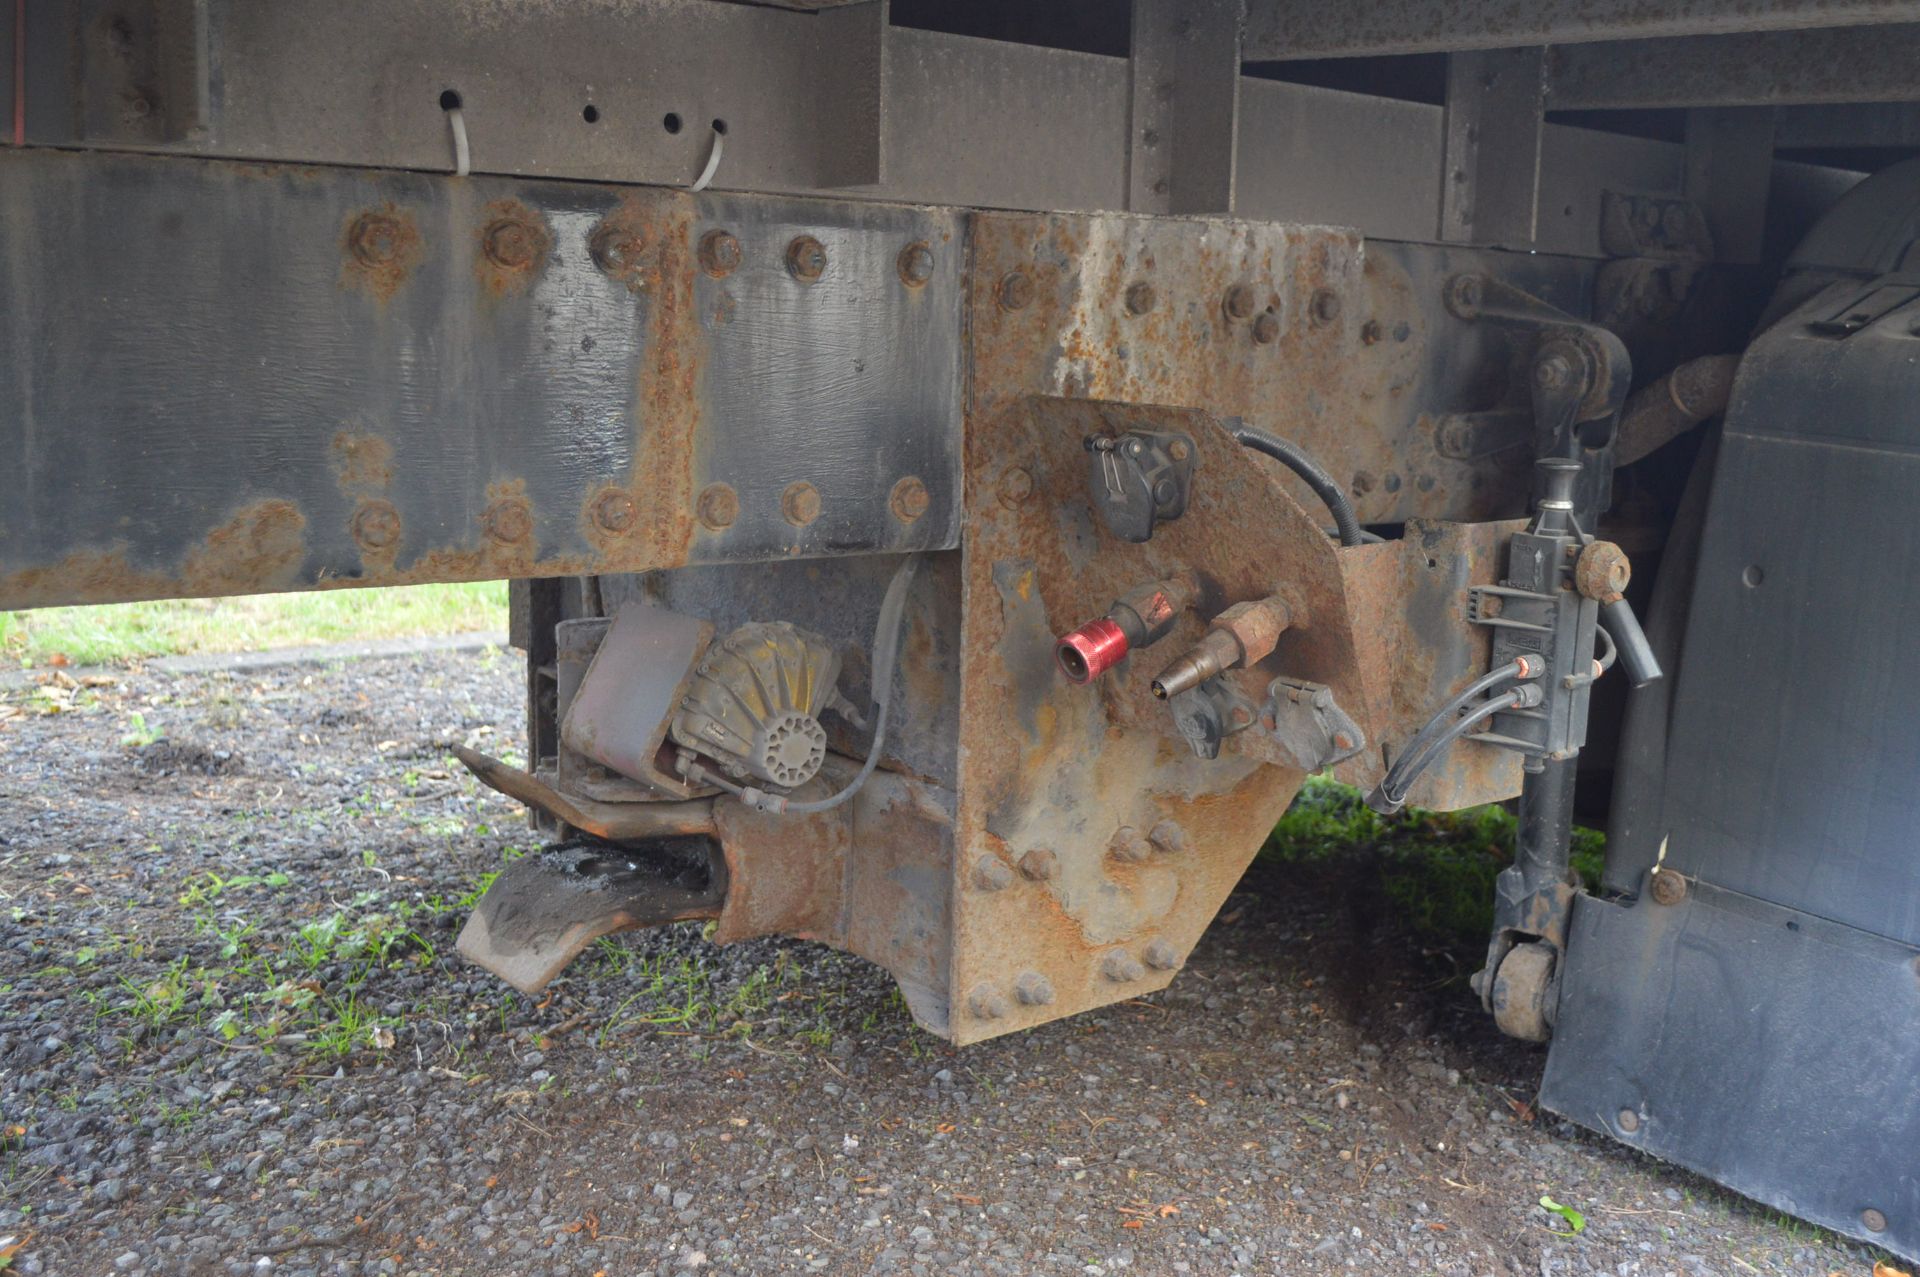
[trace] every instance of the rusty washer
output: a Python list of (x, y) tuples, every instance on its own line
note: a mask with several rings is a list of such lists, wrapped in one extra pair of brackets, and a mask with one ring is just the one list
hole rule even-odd
[(706, 233), (699, 242), (698, 255), (702, 270), (711, 277), (722, 279), (740, 266), (742, 259), (742, 250), (738, 238), (726, 230), (716, 229)]
[(786, 261), (789, 274), (797, 281), (808, 284), (817, 283), (826, 273), (828, 262), (827, 252), (823, 244), (814, 237), (802, 235), (792, 240), (787, 248)]

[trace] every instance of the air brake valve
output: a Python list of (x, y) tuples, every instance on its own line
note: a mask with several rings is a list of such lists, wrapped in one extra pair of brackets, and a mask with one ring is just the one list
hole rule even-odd
[(1207, 635), (1151, 682), (1153, 696), (1167, 700), (1230, 669), (1257, 664), (1273, 651), (1281, 634), (1292, 624), (1292, 614), (1288, 604), (1277, 596), (1240, 603), (1226, 609), (1210, 623)]
[(1134, 588), (1114, 603), (1107, 613), (1056, 640), (1056, 657), (1061, 672), (1071, 683), (1090, 683), (1125, 658), (1132, 650), (1147, 647), (1163, 638), (1192, 603), (1198, 587), (1191, 576), (1180, 576)]

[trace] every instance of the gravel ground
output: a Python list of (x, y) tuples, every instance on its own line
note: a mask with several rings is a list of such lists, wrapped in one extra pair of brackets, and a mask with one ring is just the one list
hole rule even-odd
[[(475, 786), (446, 757), (451, 741), (511, 754), (521, 722), (519, 658), (491, 650), (185, 676), (134, 672), (11, 690), (0, 711), (0, 1237), (26, 1238), (11, 1260), (20, 1273), (562, 1274), (721, 1273), (1867, 1274), (1868, 1253), (1532, 1111), (1541, 1054), (1490, 1033), (1446, 957), (1421, 952), (1368, 893), (1363, 864), (1321, 880), (1258, 865), (1167, 993), (958, 1052), (913, 1028), (888, 979), (864, 963), (797, 941), (714, 948), (691, 926), (603, 941), (536, 1003), (452, 954), (463, 898), (532, 841), (515, 805)], [(1585, 1214), (1580, 1234), (1536, 1204), (1545, 1193)]]

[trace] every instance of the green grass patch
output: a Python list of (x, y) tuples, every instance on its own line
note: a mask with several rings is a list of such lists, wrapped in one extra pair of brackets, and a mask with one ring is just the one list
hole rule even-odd
[[(1418, 933), (1434, 942), (1472, 952), (1485, 947), (1493, 924), (1494, 879), (1512, 860), (1516, 819), (1501, 806), (1487, 806), (1447, 813), (1411, 809), (1387, 818), (1368, 809), (1359, 791), (1324, 777), (1310, 777), (1264, 847), (1261, 855), (1287, 863), (1331, 868), (1339, 859), (1362, 854), (1373, 858), (1383, 891)], [(1589, 890), (1598, 889), (1605, 837), (1596, 830), (1575, 827), (1571, 863)]]
[(25, 666), (56, 664), (92, 665), (178, 654), (234, 651), (506, 628), (507, 583), (477, 582), (371, 589), (356, 589), (40, 609), (28, 612), (0, 612), (0, 650), (8, 661)]

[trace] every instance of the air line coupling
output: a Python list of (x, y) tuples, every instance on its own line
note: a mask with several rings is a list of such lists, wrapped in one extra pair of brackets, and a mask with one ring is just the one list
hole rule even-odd
[(1115, 602), (1106, 614), (1057, 639), (1056, 660), (1066, 679), (1077, 684), (1089, 683), (1125, 658), (1132, 650), (1147, 647), (1163, 638), (1194, 601), (1198, 585), (1192, 575), (1183, 575), (1135, 587)]
[(1215, 617), (1201, 641), (1164, 670), (1150, 685), (1154, 697), (1167, 700), (1229, 669), (1256, 664), (1272, 652), (1281, 634), (1292, 624), (1292, 613), (1287, 603), (1277, 596), (1236, 604)]

